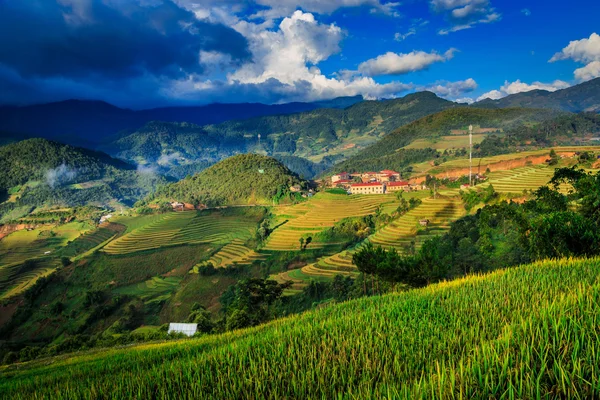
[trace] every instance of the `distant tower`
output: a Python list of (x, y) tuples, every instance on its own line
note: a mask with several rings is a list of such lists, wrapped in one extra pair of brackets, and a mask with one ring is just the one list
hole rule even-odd
[(470, 150), (469, 159), (470, 163), (469, 180), (469, 185), (472, 185), (472, 138), (473, 126), (471, 125), (469, 125), (469, 134)]
[(258, 145), (260, 148), (260, 143), (261, 135), (259, 134), (257, 135), (258, 139)]

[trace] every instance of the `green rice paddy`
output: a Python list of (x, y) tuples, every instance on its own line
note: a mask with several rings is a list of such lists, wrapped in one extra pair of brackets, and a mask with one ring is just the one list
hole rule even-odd
[(587, 399), (600, 397), (600, 267), (600, 259), (547, 261), (429, 286), (423, 289), (361, 299), (330, 306), (276, 321), (259, 327), (185, 341), (151, 344), (0, 367), (0, 397), (15, 399), (48, 398), (187, 398), (191, 399), (288, 398), (365, 399), (369, 398), (420, 399), (443, 398), (494, 399), (553, 398)]

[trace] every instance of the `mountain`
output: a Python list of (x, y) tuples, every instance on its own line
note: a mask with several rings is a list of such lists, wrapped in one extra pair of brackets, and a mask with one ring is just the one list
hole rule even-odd
[(166, 201), (170, 202), (175, 201), (208, 206), (235, 205), (270, 204), (295, 198), (290, 192), (290, 186), (306, 184), (299, 177), (274, 158), (253, 154), (243, 154), (228, 158), (216, 164), (193, 176), (160, 188), (159, 190), (148, 198), (146, 202), (156, 204)]
[(152, 122), (132, 133), (118, 138), (101, 149), (115, 156), (137, 164), (154, 165), (161, 169), (164, 173), (179, 177), (195, 172), (209, 164), (238, 153), (255, 152), (280, 158), (294, 156), (288, 159), (290, 168), (308, 178), (311, 171), (320, 171), (332, 165), (333, 161), (343, 159), (372, 143), (398, 127), (422, 117), (457, 105), (428, 92), (410, 94), (403, 98), (381, 101), (364, 101), (343, 109), (326, 108), (288, 115), (267, 116), (238, 121), (230, 121), (215, 125), (200, 126), (187, 123), (174, 123)]
[(362, 100), (361, 95), (311, 103), (293, 103), (270, 105), (255, 103), (223, 104), (218, 103), (201, 106), (175, 107), (158, 108), (136, 111), (117, 107), (101, 101), (73, 100), (29, 106), (0, 106), (0, 130), (4, 136), (22, 139), (28, 137), (44, 137), (69, 143), (89, 145), (99, 143), (124, 130), (134, 130), (150, 121), (187, 122), (200, 125), (215, 124), (234, 119), (245, 119), (258, 116), (294, 113), (326, 107), (346, 107)]
[(160, 184), (166, 184), (165, 179), (148, 171), (139, 173), (135, 167), (120, 160), (115, 159), (104, 153), (93, 151), (42, 139), (29, 139), (0, 147), (0, 202), (0, 218), (7, 220), (29, 213), (33, 208), (56, 205), (71, 206), (93, 203), (104, 205), (117, 202), (130, 205), (153, 190)]
[(335, 165), (332, 171), (360, 171), (390, 169), (400, 169), (412, 163), (421, 162), (432, 158), (437, 153), (431, 149), (401, 149), (419, 138), (439, 138), (444, 135), (450, 135), (452, 130), (467, 130), (470, 124), (489, 131), (503, 130), (517, 127), (527, 123), (543, 121), (556, 116), (559, 112), (552, 110), (526, 109), (521, 108), (491, 109), (471, 107), (460, 107), (445, 110), (435, 114), (429, 115), (414, 122), (398, 128), (377, 142), (344, 161)]
[(510, 95), (498, 100), (485, 99), (473, 105), (478, 107), (499, 108), (515, 107), (538, 108), (549, 108), (572, 112), (600, 112), (600, 77), (586, 82), (564, 89), (553, 92), (542, 90), (536, 90)]

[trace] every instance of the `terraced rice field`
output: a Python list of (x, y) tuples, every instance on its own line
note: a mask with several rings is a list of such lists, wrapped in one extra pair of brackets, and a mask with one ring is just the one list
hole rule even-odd
[(209, 214), (205, 212), (188, 211), (188, 212), (168, 213), (150, 223), (121, 236), (104, 247), (103, 251), (109, 254), (123, 254), (159, 248), (160, 247), (184, 244), (213, 243), (227, 243), (237, 239), (245, 240), (252, 236), (256, 227), (256, 221), (250, 218), (245, 218), (241, 216), (224, 216), (218, 213)]
[(61, 250), (60, 255), (63, 256), (72, 257), (97, 247), (114, 237), (123, 231), (125, 227), (123, 225), (111, 223), (104, 223), (95, 230), (85, 234), (76, 239)]
[[(243, 241), (236, 239), (224, 246), (208, 260), (216, 268), (223, 268), (232, 265), (251, 265), (254, 261), (264, 259), (268, 256), (264, 254), (258, 253), (244, 245)], [(197, 264), (189, 273), (197, 273), (200, 264)]]
[(54, 258), (35, 259), (34, 267), (30, 269), (25, 269), (24, 264), (20, 263), (5, 265), (0, 267), (0, 299), (11, 297), (22, 292), (31, 286), (41, 277), (49, 275), (58, 267), (59, 263), (58, 259)]
[(479, 186), (486, 187), (491, 183), (496, 191), (500, 193), (510, 193), (519, 194), (526, 190), (534, 190), (544, 185), (547, 185), (554, 173), (555, 169), (547, 166), (530, 166), (511, 170), (499, 171), (493, 172), (489, 174), (489, 181)]
[[(352, 256), (354, 252), (362, 247), (366, 241), (385, 248), (394, 248), (400, 252), (404, 252), (414, 239), (416, 250), (428, 239), (436, 235), (442, 234), (449, 229), (451, 222), (465, 215), (465, 211), (462, 202), (456, 197), (434, 199), (424, 198), (422, 204), (376, 232), (354, 249), (345, 251), (326, 257), (321, 258), (318, 262), (302, 267), (298, 272), (288, 271), (275, 278), (279, 281), (291, 280), (293, 284), (292, 289), (298, 290), (305, 286), (310, 279), (317, 279), (324, 278), (331, 279), (337, 274), (349, 276), (356, 276), (358, 272), (352, 262)], [(429, 219), (430, 223), (427, 230), (419, 225), (420, 219)]]
[[(325, 193), (320, 193), (307, 202), (277, 209), (276, 213), (283, 224), (271, 234), (264, 249), (274, 251), (287, 251), (300, 249), (299, 238), (307, 236), (313, 236), (325, 229), (332, 226), (338, 221), (347, 217), (357, 217), (375, 213), (378, 207), (389, 203), (398, 202), (394, 195), (354, 195), (350, 196)], [(316, 248), (325, 247), (327, 243), (313, 241), (307, 248)]]

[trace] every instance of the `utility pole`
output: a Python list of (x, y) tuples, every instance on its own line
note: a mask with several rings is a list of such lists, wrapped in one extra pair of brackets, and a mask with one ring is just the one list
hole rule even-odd
[(258, 139), (258, 146), (260, 149), (260, 143), (261, 135), (259, 134), (257, 135)]
[(470, 163), (469, 180), (469, 185), (472, 186), (472, 138), (473, 126), (471, 125), (469, 125), (469, 134), (470, 150), (469, 159)]

